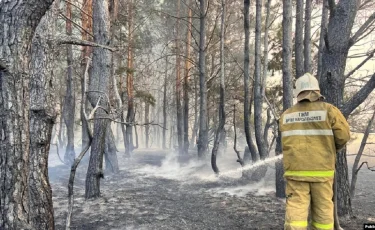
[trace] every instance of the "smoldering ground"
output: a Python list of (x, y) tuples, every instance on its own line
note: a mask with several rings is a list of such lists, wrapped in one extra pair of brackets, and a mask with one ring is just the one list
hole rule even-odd
[[(106, 175), (101, 182), (102, 197), (96, 200), (85, 200), (84, 195), (87, 161), (83, 160), (77, 171), (74, 189), (75, 193), (75, 200), (72, 221), (72, 229), (202, 229), (283, 229), (285, 200), (275, 198), (273, 162), (270, 163), (264, 180), (257, 183), (251, 183), (247, 180), (241, 179), (242, 173), (236, 160), (234, 153), (219, 157), (218, 166), (224, 176), (216, 177), (213, 173), (210, 165), (195, 160), (195, 155), (185, 156), (177, 156), (173, 153), (155, 149), (140, 150), (134, 152), (130, 158), (125, 158), (121, 152), (118, 153), (120, 168), (120, 173), (116, 175)], [(374, 221), (375, 206), (373, 191), (375, 181), (368, 179), (375, 176), (368, 171), (362, 171), (358, 179), (358, 195), (353, 202), (354, 211), (357, 218), (350, 221), (342, 219), (343, 229), (361, 229), (364, 223)], [(53, 198), (55, 213), (56, 229), (65, 229), (65, 221), (67, 210), (67, 185), (69, 174), (69, 167), (56, 163), (57, 157), (51, 152), (50, 180), (53, 192)]]

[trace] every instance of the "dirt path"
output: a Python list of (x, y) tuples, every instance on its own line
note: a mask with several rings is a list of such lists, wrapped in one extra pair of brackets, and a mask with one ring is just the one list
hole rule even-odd
[[(245, 181), (229, 179), (214, 179), (209, 165), (189, 164), (177, 164), (166, 161), (164, 153), (145, 152), (137, 154), (130, 159), (120, 159), (121, 165), (121, 171), (117, 176), (106, 176), (101, 185), (102, 197), (94, 201), (84, 201), (84, 192), (85, 174), (87, 165), (83, 164), (78, 170), (75, 186), (75, 203), (72, 224), (72, 229), (165, 229), (283, 229), (284, 209), (284, 201), (274, 198), (271, 179), (260, 184), (250, 185)], [(57, 166), (50, 169), (51, 181), (57, 229), (64, 229), (67, 203), (67, 188), (68, 168), (64, 166)], [(375, 218), (374, 190), (368, 192), (362, 185), (361, 180), (365, 180), (369, 175), (359, 178), (359, 197), (353, 205), (358, 218), (349, 222), (343, 222), (344, 229), (362, 229), (363, 223)], [(203, 179), (194, 175), (198, 171), (199, 175), (206, 175)], [(270, 168), (267, 177), (272, 177), (273, 172)], [(372, 188), (375, 183), (372, 179)], [(365, 186), (370, 186), (367, 182)]]

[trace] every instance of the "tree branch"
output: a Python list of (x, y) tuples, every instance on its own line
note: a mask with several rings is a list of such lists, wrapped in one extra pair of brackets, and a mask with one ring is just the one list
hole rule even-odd
[(64, 0), (65, 2), (73, 6), (83, 13), (90, 18), (92, 18), (92, 15), (91, 15), (84, 11), (81, 7), (76, 5), (70, 1), (66, 0)]
[(375, 87), (375, 73), (374, 73), (367, 83), (350, 99), (341, 107), (341, 110), (343, 114), (346, 118), (364, 101), (373, 90)]
[(50, 40), (55, 41), (56, 41), (58, 45), (65, 44), (77, 45), (84, 46), (98, 47), (103, 48), (109, 50), (113, 52), (117, 51), (118, 49), (111, 47), (103, 45), (93, 42), (79, 39), (72, 36), (64, 36), (66, 37), (58, 38), (54, 38)]
[(63, 163), (65, 165), (69, 165), (63, 161), (59, 153), (59, 148), (58, 143), (52, 143), (49, 145), (53, 145), (56, 146), (56, 150), (57, 154), (58, 157), (62, 164)]
[(349, 42), (349, 47), (350, 47), (356, 43), (358, 39), (362, 34), (367, 31), (369, 27), (375, 20), (375, 11), (358, 30), (350, 39)]
[(374, 57), (375, 51), (374, 49), (373, 51), (369, 53), (367, 58), (362, 61), (359, 65), (347, 74), (346, 74), (344, 78), (346, 79), (350, 76), (360, 68), (369, 60)]
[[(69, 230), (70, 228), (74, 204), (74, 182), (76, 170), (79, 164), (83, 157), (90, 147), (92, 142), (93, 136), (93, 132), (90, 127), (85, 110), (83, 110), (84, 112), (83, 122), (84, 122), (89, 125), (88, 126), (88, 138), (89, 140), (86, 146), (84, 147), (79, 155), (75, 160), (71, 168), (68, 186), (68, 208), (66, 220), (66, 230)], [(88, 73), (89, 66), (91, 62), (91, 58), (88, 58), (88, 59), (85, 70), (84, 79), (84, 99), (82, 103), (86, 104), (86, 88)], [(99, 104), (100, 100), (100, 96), (97, 104)]]
[(74, 21), (70, 19), (62, 13), (58, 14), (63, 17), (66, 21), (69, 21), (78, 28), (80, 29), (92, 37), (94, 37), (94, 35), (75, 22)]
[(358, 9), (360, 10), (361, 9), (367, 5), (369, 3), (373, 1), (374, 0), (367, 0), (363, 2), (362, 3), (359, 7)]
[[(375, 155), (362, 154), (362, 156), (371, 157), (375, 157)], [(348, 154), (345, 156), (355, 156), (358, 154)], [(372, 142), (368, 143), (370, 142), (366, 143), (366, 145), (371, 144), (375, 144), (375, 143), (370, 143)]]
[[(157, 123), (153, 123), (153, 121), (147, 123), (143, 123), (139, 124), (141, 123), (127, 122), (122, 122), (114, 119), (110, 117), (96, 117), (92, 118), (89, 120), (103, 119), (107, 119), (113, 122), (126, 125), (133, 126), (140, 126), (155, 125), (161, 127), (163, 129), (168, 130), (168, 129), (161, 125)], [(100, 108), (102, 107), (97, 107)]]
[(363, 162), (362, 162), (360, 166), (356, 171), (357, 174), (358, 172), (365, 163), (366, 165), (368, 170), (373, 171), (375, 171), (375, 169), (372, 168), (375, 168), (375, 166), (369, 167), (371, 166), (369, 166), (367, 161)]

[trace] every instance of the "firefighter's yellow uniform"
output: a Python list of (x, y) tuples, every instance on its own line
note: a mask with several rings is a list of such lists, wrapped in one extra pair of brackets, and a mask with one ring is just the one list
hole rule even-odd
[(350, 137), (349, 126), (346, 120), (340, 111), (332, 105), (318, 100), (323, 97), (320, 94), (318, 82), (311, 74), (306, 74), (297, 80), (296, 85), (296, 94), (298, 103), (284, 112), (279, 121), (282, 138), (283, 155), (283, 159), (286, 182), (286, 204), (285, 229), (300, 230), (308, 228), (308, 216), (309, 208), (311, 208), (312, 224), (312, 229), (334, 229), (333, 210), (333, 182), (335, 167), (336, 151), (344, 147)]

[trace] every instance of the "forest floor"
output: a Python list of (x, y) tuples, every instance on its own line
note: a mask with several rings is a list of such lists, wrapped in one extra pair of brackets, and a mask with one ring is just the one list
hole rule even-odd
[[(285, 201), (275, 198), (274, 179), (275, 172), (272, 165), (269, 166), (265, 179), (257, 183), (251, 183), (240, 178), (241, 174), (234, 157), (221, 158), (218, 163), (220, 170), (227, 176), (218, 178), (213, 175), (210, 164), (204, 164), (195, 161), (193, 156), (175, 158), (175, 154), (159, 150), (139, 150), (134, 152), (130, 158), (123, 157), (123, 153), (118, 152), (120, 171), (117, 175), (106, 175), (101, 182), (101, 198), (94, 200), (85, 200), (84, 196), (87, 165), (87, 157), (81, 164), (77, 172), (74, 189), (75, 193), (75, 201), (72, 219), (72, 229), (84, 230), (99, 229), (107, 230), (116, 229), (136, 230), (151, 229), (250, 229), (283, 229)], [(353, 203), (353, 210), (356, 218), (349, 220), (341, 219), (342, 228), (352, 230), (363, 229), (363, 223), (375, 223), (375, 173), (368, 170), (360, 170), (357, 186), (357, 193)], [(53, 194), (56, 228), (64, 229), (67, 210), (67, 183), (70, 171), (67, 166), (56, 163), (55, 155), (51, 154), (49, 175)]]

